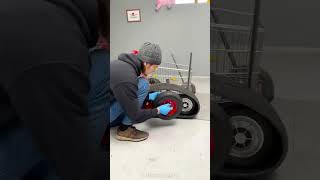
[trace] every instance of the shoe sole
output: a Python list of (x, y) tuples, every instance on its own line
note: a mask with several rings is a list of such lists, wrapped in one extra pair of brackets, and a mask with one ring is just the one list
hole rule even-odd
[(149, 137), (148, 136), (143, 138), (138, 139), (134, 139), (120, 136), (118, 136), (117, 134), (116, 139), (120, 141), (124, 141), (139, 142), (145, 140)]

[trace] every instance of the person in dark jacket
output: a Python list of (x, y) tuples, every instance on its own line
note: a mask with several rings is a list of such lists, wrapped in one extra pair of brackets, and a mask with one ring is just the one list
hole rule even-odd
[[(0, 179), (10, 180), (23, 179), (45, 179), (45, 177), (56, 177), (63, 180), (104, 180), (109, 178), (106, 154), (100, 146), (99, 140), (103, 135), (107, 122), (93, 125), (89, 114), (93, 109), (88, 108), (88, 98), (90, 85), (89, 80), (90, 63), (88, 49), (96, 44), (99, 34), (108, 38), (108, 28), (101, 25), (108, 24), (109, 15), (102, 13), (108, 11), (109, 0), (32, 0), (28, 1), (20, 0), (0, 0), (0, 19), (1, 23), (0, 34)], [(36, 176), (36, 178), (31, 175), (34, 169), (45, 169), (43, 176)], [(93, 131), (92, 127), (99, 127)]]
[(145, 99), (155, 100), (159, 92), (156, 92), (148, 94), (149, 84), (146, 77), (154, 72), (161, 63), (162, 56), (160, 47), (157, 44), (146, 42), (141, 47), (138, 54), (128, 53), (119, 54), (118, 60), (115, 60), (110, 63), (110, 88), (112, 93), (110, 109), (110, 116), (111, 126), (119, 125), (117, 133), (117, 139), (127, 141), (141, 141), (147, 139), (149, 135), (149, 133), (138, 130), (132, 125), (143, 122), (148, 119), (158, 117), (158, 114), (166, 115), (173, 109), (169, 104), (165, 104), (153, 109), (143, 109), (142, 105)]

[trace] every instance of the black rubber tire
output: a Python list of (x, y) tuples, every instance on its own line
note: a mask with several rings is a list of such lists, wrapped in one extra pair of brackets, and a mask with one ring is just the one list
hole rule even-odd
[(178, 118), (188, 119), (192, 119), (199, 113), (200, 109), (200, 104), (198, 99), (191, 91), (187, 90), (187, 89), (175, 84), (161, 83), (157, 84), (154, 84), (150, 86), (149, 92), (162, 91), (174, 91), (179, 93), (180, 94), (184, 94), (188, 96), (193, 99), (196, 105), (196, 109), (194, 110), (194, 114), (192, 115), (186, 116), (188, 115), (178, 115)]
[(194, 84), (192, 83), (190, 83), (190, 87), (188, 89), (188, 84), (186, 83), (182, 84), (184, 85), (180, 85), (184, 88), (187, 89), (193, 93), (195, 94), (196, 92), (196, 88)]
[[(196, 108), (196, 102), (190, 97), (184, 94), (180, 94), (180, 95), (182, 102), (182, 110), (179, 116), (190, 116), (195, 114)], [(187, 107), (184, 106), (187, 104)], [(184, 111), (185, 110), (187, 111)]]
[[(274, 135), (273, 129), (271, 125), (268, 121), (268, 120), (263, 117), (254, 111), (244, 107), (231, 107), (224, 109), (230, 118), (231, 123), (233, 124), (232, 119), (232, 117), (237, 116), (241, 116), (248, 117), (260, 126), (261, 129), (263, 134), (263, 143), (261, 147), (259, 148), (255, 154), (249, 157), (242, 157), (231, 155), (232, 149), (233, 151), (234, 146), (232, 147), (230, 152), (226, 160), (225, 165), (228, 168), (236, 169), (240, 169), (257, 168), (261, 166), (268, 160), (269, 156), (272, 151), (273, 147)], [(233, 128), (233, 133), (235, 133), (235, 126), (231, 127)]]
[(148, 78), (148, 80), (150, 84), (154, 84), (161, 83), (160, 80), (159, 80), (155, 78)]
[(270, 102), (274, 99), (274, 93), (275, 95), (274, 88), (274, 83), (271, 76), (270, 75), (267, 71), (262, 68), (260, 68), (260, 73), (259, 71), (258, 79), (256, 85), (256, 92), (264, 97)]
[(182, 108), (182, 101), (179, 95), (176, 93), (169, 91), (165, 91), (158, 95), (154, 102), (155, 106), (156, 107), (157, 107), (164, 104), (164, 100), (165, 101), (169, 99), (175, 102), (176, 104), (176, 110), (175, 114), (174, 114), (170, 116), (158, 115), (160, 119), (168, 120), (176, 118), (181, 112)]

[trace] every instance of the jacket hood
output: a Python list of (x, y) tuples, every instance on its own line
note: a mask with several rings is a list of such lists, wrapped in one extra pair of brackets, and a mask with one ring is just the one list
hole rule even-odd
[(138, 59), (137, 55), (125, 53), (119, 55), (118, 60), (125, 62), (129, 64), (134, 68), (137, 75), (137, 76), (141, 76), (140, 75), (142, 71), (142, 61)]

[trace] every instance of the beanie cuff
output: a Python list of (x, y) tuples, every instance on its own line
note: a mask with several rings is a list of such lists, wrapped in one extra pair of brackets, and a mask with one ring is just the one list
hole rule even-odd
[(138, 54), (138, 58), (143, 62), (149, 63), (155, 65), (160, 65), (161, 62), (155, 61), (157, 62), (156, 64), (154, 60), (152, 60), (152, 58), (146, 56), (142, 56)]

